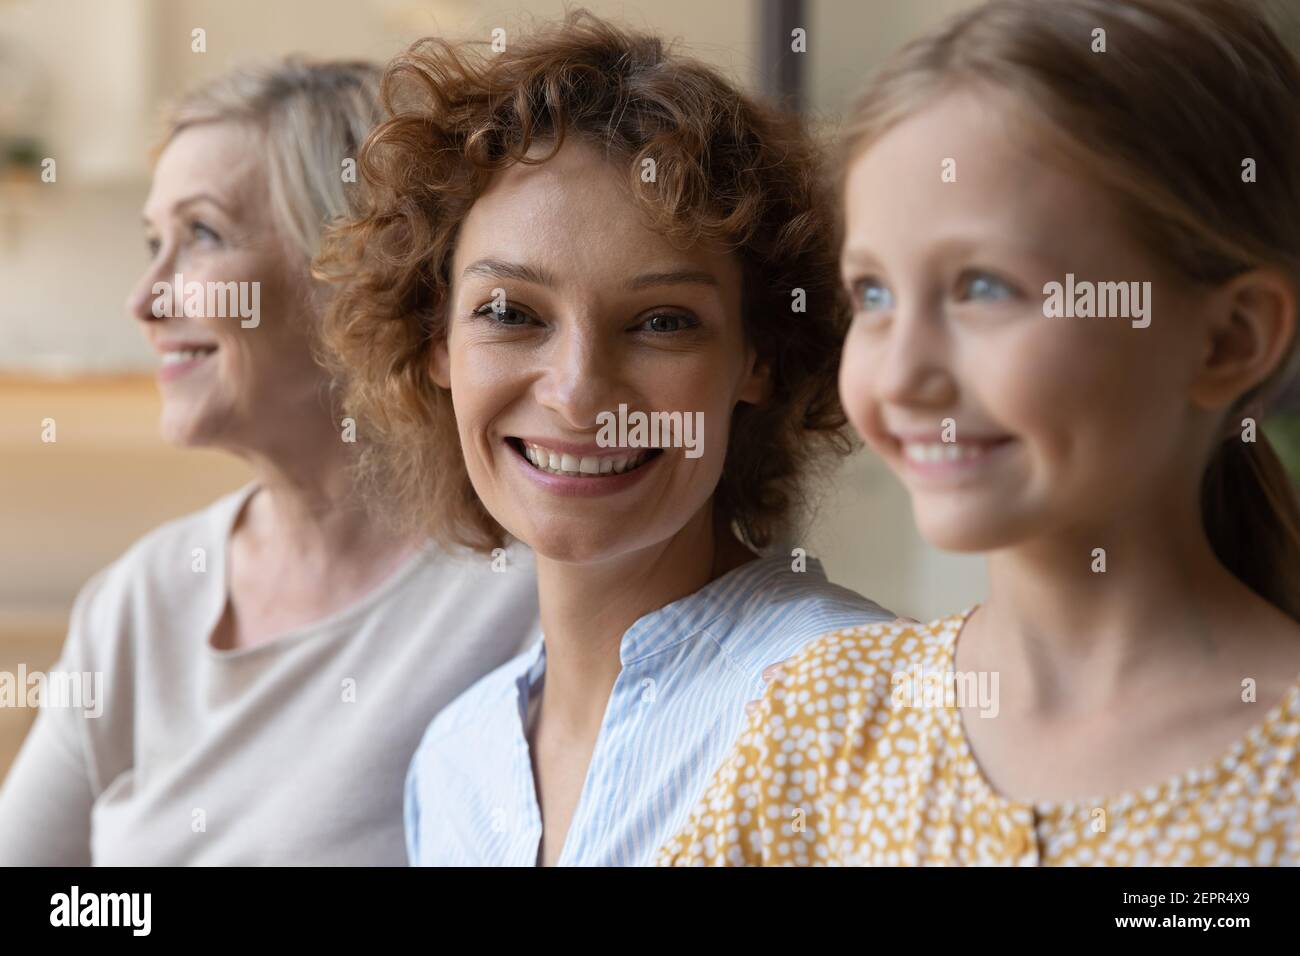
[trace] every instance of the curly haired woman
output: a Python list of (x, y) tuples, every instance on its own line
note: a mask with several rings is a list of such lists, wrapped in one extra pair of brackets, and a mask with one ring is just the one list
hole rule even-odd
[[(370, 138), (359, 164), (372, 189), (370, 207), (337, 232), (318, 268), (341, 283), (326, 335), (350, 377), (346, 403), (373, 438), (394, 506), (423, 516), (433, 534), (486, 551), (520, 539), (536, 552), (544, 642), (481, 680), (432, 722), (407, 776), (407, 840), (411, 862), (423, 864), (640, 864), (675, 829), (741, 727), (745, 702), (761, 690), (763, 669), (839, 623), (893, 618), (861, 595), (828, 583), (819, 565), (774, 549), (789, 534), (806, 479), (848, 445), (835, 390), (838, 344), (848, 316), (837, 283), (829, 199), (820, 186), (818, 154), (796, 119), (755, 102), (711, 69), (665, 50), (661, 42), (579, 13), (493, 53), (426, 40), (390, 66), (383, 89), (389, 117)], [(692, 451), (667, 440), (612, 439), (600, 423), (659, 412), (703, 423), (703, 441)], [(464, 459), (441, 452), (456, 435)]]

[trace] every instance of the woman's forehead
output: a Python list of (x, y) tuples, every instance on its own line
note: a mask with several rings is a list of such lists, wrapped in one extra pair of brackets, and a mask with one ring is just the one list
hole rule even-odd
[(709, 273), (721, 284), (739, 280), (739, 261), (718, 244), (702, 242), (685, 247), (654, 228), (645, 208), (631, 194), (628, 169), (586, 143), (571, 139), (552, 157), (539, 165), (516, 164), (498, 173), (470, 210), (459, 232), (453, 266), (454, 277), (460, 277), (469, 266), (484, 259), (527, 265), (533, 272), (558, 279), (587, 275), (622, 282), (644, 274), (676, 272)]
[(165, 214), (171, 206), (190, 197), (202, 195), (215, 200), (229, 215), (248, 214), (263, 204), (257, 201), (267, 188), (262, 147), (254, 132), (245, 124), (229, 121), (190, 124), (177, 132), (162, 151), (155, 166), (147, 211)]

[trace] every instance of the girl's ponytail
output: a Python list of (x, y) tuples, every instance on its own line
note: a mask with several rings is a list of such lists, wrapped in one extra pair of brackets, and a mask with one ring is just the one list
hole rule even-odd
[(1203, 525), (1217, 558), (1236, 576), (1263, 597), (1300, 623), (1300, 509), (1294, 484), (1265, 436), (1261, 434), (1253, 443), (1230, 437), (1216, 450), (1203, 480), (1201, 497)]

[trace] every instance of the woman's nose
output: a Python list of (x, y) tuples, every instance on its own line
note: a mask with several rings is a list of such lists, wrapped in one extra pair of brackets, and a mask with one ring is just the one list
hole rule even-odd
[(586, 430), (595, 429), (599, 412), (615, 410), (617, 405), (618, 358), (611, 350), (602, 346), (594, 336), (574, 333), (564, 335), (547, 357), (548, 366), (540, 382), (538, 398), (541, 403), (559, 413), (571, 428)]
[(162, 293), (158, 286), (165, 282), (170, 289), (171, 282), (169, 265), (162, 255), (158, 255), (153, 260), (127, 296), (126, 310), (131, 317), (146, 323), (158, 321), (168, 316), (166, 310), (159, 311), (154, 307)]

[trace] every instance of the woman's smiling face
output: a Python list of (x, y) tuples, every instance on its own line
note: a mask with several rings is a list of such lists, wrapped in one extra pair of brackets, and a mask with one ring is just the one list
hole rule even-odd
[[(847, 224), (841, 268), (856, 311), (841, 365), (840, 392), (851, 422), (908, 486), (919, 531), (935, 545), (956, 550), (992, 550), (1036, 534), (1093, 527), (1165, 502), (1193, 497), (1207, 452), (1208, 419), (1188, 397), (1208, 336), (1201, 333), (1212, 297), (1181, 282), (1134, 240), (1105, 192), (1034, 155), (1000, 98), (958, 92), (937, 100), (889, 130), (854, 160), (846, 181)], [(1138, 329), (1128, 318), (1044, 318), (1044, 285), (1065, 282), (1069, 272), (1081, 283), (1149, 281), (1150, 326)], [(956, 181), (943, 177), (947, 159), (955, 160)]]
[[(467, 471), (480, 500), (501, 525), (540, 554), (561, 561), (594, 563), (668, 541), (695, 519), (708, 519), (708, 505), (722, 473), (731, 418), (737, 402), (761, 400), (765, 380), (745, 339), (741, 314), (741, 267), (735, 256), (710, 246), (682, 249), (649, 228), (628, 190), (625, 170), (576, 137), (569, 137), (555, 156), (540, 165), (515, 165), (497, 175), (462, 223), (452, 263), (446, 339), (434, 349), (434, 378), (451, 392)], [(633, 412), (701, 413), (702, 455), (687, 458), (682, 448), (601, 447), (601, 413), (617, 414), (621, 404)]]

